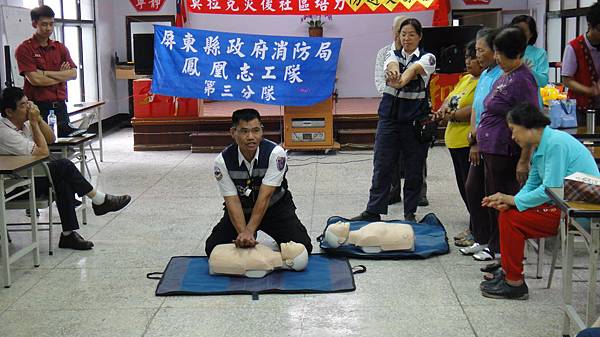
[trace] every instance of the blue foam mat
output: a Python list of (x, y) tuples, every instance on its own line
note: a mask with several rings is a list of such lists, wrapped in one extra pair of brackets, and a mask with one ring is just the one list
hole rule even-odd
[[(433, 213), (429, 213), (419, 222), (399, 221), (401, 220), (382, 221), (388, 223), (401, 223), (410, 224), (413, 228), (415, 235), (415, 247), (414, 251), (389, 251), (377, 253), (366, 253), (355, 246), (347, 244), (336, 248), (331, 248), (323, 239), (323, 234), (316, 239), (320, 242), (320, 247), (331, 254), (356, 258), (373, 259), (424, 259), (432, 256), (446, 254), (449, 252), (449, 246), (445, 228), (438, 218)], [(350, 222), (350, 230), (357, 230), (370, 223), (367, 221), (353, 221), (337, 216), (329, 218), (323, 233), (328, 226), (339, 221)]]
[(178, 256), (172, 257), (165, 270), (155, 292), (156, 296), (191, 295), (261, 294), (270, 293), (322, 293), (354, 291), (356, 289), (352, 270), (347, 258), (333, 257), (322, 254), (318, 255), (310, 255), (307, 268), (302, 272), (286, 271), (275, 271), (262, 278), (254, 279), (243, 277), (234, 277), (222, 275), (210, 275), (207, 256)]

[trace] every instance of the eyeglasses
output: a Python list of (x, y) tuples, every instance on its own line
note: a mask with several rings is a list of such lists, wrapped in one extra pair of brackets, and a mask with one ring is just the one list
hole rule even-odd
[(254, 135), (260, 134), (262, 131), (262, 127), (255, 127), (255, 128), (248, 129), (250, 128), (242, 128), (236, 129), (237, 132), (244, 136), (250, 134), (248, 133), (252, 133)]

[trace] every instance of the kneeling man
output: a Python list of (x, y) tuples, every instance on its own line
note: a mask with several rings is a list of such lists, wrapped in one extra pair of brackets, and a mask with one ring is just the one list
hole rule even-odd
[(280, 245), (286, 242), (293, 241), (304, 245), (309, 255), (312, 250), (311, 241), (306, 229), (297, 217), (294, 204), (285, 177), (287, 170), (285, 150), (271, 141), (263, 139), (263, 128), (258, 110), (250, 109), (242, 109), (233, 112), (230, 132), (235, 142), (215, 158), (214, 175), (224, 200), (225, 213), (206, 241), (205, 250), (209, 257), (216, 245), (234, 242), (237, 248), (248, 248), (256, 246), (256, 233), (259, 229), (269, 235)]

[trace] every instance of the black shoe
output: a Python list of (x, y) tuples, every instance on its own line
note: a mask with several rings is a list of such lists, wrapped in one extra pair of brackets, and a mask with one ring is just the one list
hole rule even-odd
[(98, 216), (106, 214), (106, 213), (120, 210), (126, 206), (131, 201), (131, 197), (129, 195), (115, 196), (106, 193), (104, 203), (97, 205), (93, 204), (92, 207), (94, 211), (94, 214)]
[(484, 287), (482, 290), (482, 295), (485, 297), (497, 299), (509, 299), (524, 300), (528, 299), (528, 287), (524, 281), (520, 286), (513, 286), (509, 285), (503, 276), (497, 283), (488, 287)]
[(380, 214), (372, 213), (368, 211), (363, 211), (361, 214), (350, 219), (352, 221), (367, 221), (372, 222), (379, 221), (382, 219), (381, 218)]
[(398, 194), (390, 194), (388, 204), (389, 205), (395, 204), (401, 202), (402, 200), (401, 196)]
[(90, 250), (95, 245), (91, 241), (87, 241), (82, 237), (74, 230), (70, 235), (65, 236), (61, 234), (59, 241), (59, 248), (67, 248), (77, 250)]
[(77, 207), (83, 204), (82, 203), (80, 200), (76, 199), (74, 199), (73, 203), (74, 207)]
[(426, 196), (423, 196), (419, 199), (418, 206), (426, 207), (424, 206), (429, 206), (429, 202)]
[(404, 217), (405, 221), (416, 222), (416, 218), (414, 213), (410, 213), (412, 214), (405, 214)]

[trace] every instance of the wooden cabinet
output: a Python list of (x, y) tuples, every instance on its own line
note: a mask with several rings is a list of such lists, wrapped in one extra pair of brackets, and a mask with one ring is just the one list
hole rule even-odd
[(284, 140), (283, 144), (286, 149), (299, 150), (325, 150), (339, 148), (339, 144), (335, 143), (333, 137), (333, 101), (331, 97), (323, 101), (310, 106), (284, 106)]

